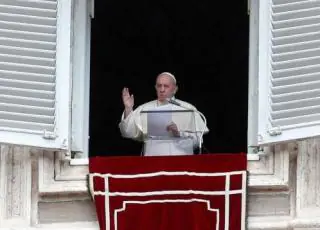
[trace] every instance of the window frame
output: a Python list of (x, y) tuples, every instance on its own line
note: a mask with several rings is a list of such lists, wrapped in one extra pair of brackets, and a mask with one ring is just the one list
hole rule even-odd
[[(74, 74), (73, 81), (86, 82), (87, 84), (84, 90), (87, 96), (83, 100), (76, 99), (81, 91), (74, 86), (73, 91), (73, 115), (83, 112), (85, 114), (84, 119), (84, 123), (74, 122), (72, 130), (73, 134), (79, 130), (86, 130), (80, 135), (83, 135), (83, 140), (87, 141), (85, 150), (74, 157), (70, 157), (70, 165), (89, 165), (89, 159), (88, 149), (89, 139), (89, 106), (80, 108), (74, 105), (80, 104), (81, 105), (89, 105), (89, 97), (90, 89), (89, 85), (90, 81), (90, 42), (91, 34), (90, 26), (91, 28), (90, 18), (94, 18), (94, 0), (87, 0), (86, 8), (83, 3), (82, 6), (74, 6), (80, 10), (75, 10), (74, 19), (74, 25), (73, 34), (81, 34), (85, 33), (89, 35), (85, 43), (83, 40), (78, 42), (80, 36), (74, 36), (74, 43), (80, 42), (78, 48), (73, 54), (74, 60), (74, 69), (80, 69), (76, 67), (82, 62), (79, 59), (80, 54), (85, 54), (87, 58), (85, 64), (86, 74)], [(249, 96), (248, 119), (255, 122), (257, 119), (256, 113), (257, 109), (256, 103), (257, 99), (256, 95), (256, 91), (258, 84), (256, 63), (258, 59), (258, 50), (255, 45), (259, 42), (257, 40), (259, 24), (258, 26), (259, 6), (258, 1), (252, 1), (248, 0), (248, 13), (250, 17), (250, 40), (249, 38), (250, 46), (250, 53), (249, 58), (250, 62), (249, 71)], [(250, 147), (252, 143), (254, 143), (255, 130), (257, 130), (257, 122), (248, 123), (248, 151), (247, 157), (248, 161), (259, 161), (260, 158), (256, 151), (256, 146)], [(84, 19), (89, 13), (89, 20), (88, 18), (84, 24)], [(73, 116), (73, 120), (77, 121), (77, 117)], [(82, 88), (83, 91), (83, 85), (81, 84), (77, 86)], [(82, 125), (86, 127), (76, 127)]]
[(250, 20), (249, 21), (249, 58), (248, 89), (248, 120), (247, 124), (248, 128), (247, 139), (247, 144), (248, 146), (247, 151), (248, 155), (252, 156), (257, 155), (259, 149), (257, 145), (257, 138), (256, 134), (258, 129), (257, 125), (258, 123), (257, 117), (258, 111), (258, 96), (257, 98), (258, 92), (258, 67), (257, 69), (259, 52), (258, 48), (259, 26), (259, 1), (252, 1), (248, 0), (249, 16)]
[(91, 20), (92, 14), (90, 8), (92, 12), (92, 0), (87, 1), (80, 1), (74, 2), (73, 11), (73, 30), (72, 42), (73, 70), (72, 93), (72, 117), (71, 128), (72, 158), (73, 162), (79, 161), (81, 159), (88, 158), (89, 144), (89, 117), (90, 83), (90, 56)]
[(69, 157), (71, 161), (71, 164), (87, 164), (89, 155), (89, 114), (90, 106), (89, 108), (90, 96), (90, 54), (91, 32), (91, 18), (93, 17), (94, 1), (92, 0), (87, 0), (85, 1), (74, 1), (73, 12), (73, 28), (72, 45), (73, 66), (72, 99), (72, 112), (71, 133), (72, 153)]

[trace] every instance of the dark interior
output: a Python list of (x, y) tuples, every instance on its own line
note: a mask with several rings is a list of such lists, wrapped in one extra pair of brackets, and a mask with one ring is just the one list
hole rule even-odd
[(176, 76), (179, 88), (177, 98), (190, 102), (206, 116), (210, 132), (204, 136), (204, 146), (203, 153), (238, 153), (247, 151), (248, 67), (249, 23), (249, 16), (247, 12), (247, 1), (219, 1), (205, 0), (180, 2), (171, 0), (155, 1), (142, 1), (107, 0), (103, 1), (95, 1), (95, 16), (92, 21), (91, 42), (90, 129), (89, 156), (108, 156), (139, 155), (142, 147), (141, 143), (122, 138), (118, 126), (123, 109), (121, 93), (123, 87), (128, 87), (135, 97), (135, 107), (156, 97), (154, 86), (156, 75), (167, 70)]

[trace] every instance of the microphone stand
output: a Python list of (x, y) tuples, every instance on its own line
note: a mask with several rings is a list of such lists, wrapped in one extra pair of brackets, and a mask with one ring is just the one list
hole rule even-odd
[[(204, 128), (201, 132), (200, 136), (199, 145), (199, 154), (202, 154), (202, 148), (203, 140), (203, 136), (205, 131)], [(172, 99), (167, 99), (168, 102), (177, 106), (181, 107), (185, 109), (191, 109), (183, 106), (178, 102)], [(205, 125), (206, 128), (207, 126), (207, 121), (204, 115), (204, 114), (197, 110), (193, 110), (198, 113), (203, 120)]]

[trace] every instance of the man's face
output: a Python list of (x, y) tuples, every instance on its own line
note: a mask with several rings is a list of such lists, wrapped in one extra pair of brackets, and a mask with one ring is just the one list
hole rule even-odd
[(170, 98), (174, 95), (176, 88), (176, 86), (173, 80), (170, 76), (166, 75), (161, 75), (157, 77), (156, 84), (156, 88), (157, 96), (159, 101), (164, 101), (169, 98)]

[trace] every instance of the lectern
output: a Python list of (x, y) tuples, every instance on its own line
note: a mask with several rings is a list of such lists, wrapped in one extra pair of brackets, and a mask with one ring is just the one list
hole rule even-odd
[[(195, 110), (180, 108), (177, 106), (168, 104), (168, 106), (160, 106), (151, 110), (141, 110), (139, 119), (137, 123), (143, 134), (144, 146), (144, 156), (153, 155), (192, 155), (195, 147), (201, 147), (202, 141), (202, 134), (206, 131), (206, 127), (201, 119)], [(173, 123), (178, 127), (179, 135), (175, 136), (165, 128)]]

